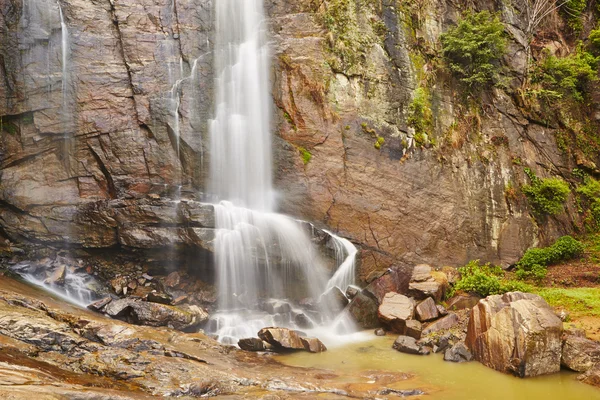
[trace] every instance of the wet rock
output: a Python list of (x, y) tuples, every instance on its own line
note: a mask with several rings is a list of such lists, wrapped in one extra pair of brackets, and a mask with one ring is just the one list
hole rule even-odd
[(166, 287), (173, 288), (180, 284), (181, 278), (178, 272), (176, 271), (175, 271), (171, 273), (163, 280), (163, 282)]
[(304, 313), (300, 313), (296, 315), (295, 314), (294, 321), (295, 323), (299, 328), (304, 329), (310, 329), (314, 327), (314, 325), (310, 318), (305, 314)]
[(435, 341), (436, 345), (436, 349), (434, 349), (434, 352), (440, 352), (445, 350), (450, 347), (451, 347), (459, 341), (459, 338), (454, 335), (454, 334), (450, 332), (447, 332), (442, 335)]
[(249, 351), (263, 351), (265, 350), (264, 341), (258, 338), (243, 338), (245, 339), (241, 339), (238, 341), (238, 345), (242, 350)]
[(385, 395), (383, 396), (389, 395), (398, 396), (404, 398), (404, 397), (417, 396), (425, 394), (426, 393), (418, 389), (406, 390), (402, 390), (386, 388), (381, 390), (377, 393), (380, 395)]
[(290, 313), (292, 309), (291, 305), (287, 302), (281, 300), (271, 299), (264, 302), (262, 306), (263, 310), (270, 314), (285, 314)]
[(560, 371), (562, 322), (555, 314), (549, 305), (539, 296), (533, 294), (517, 292), (512, 292), (501, 295), (488, 296), (471, 309), (466, 340), (466, 345), (477, 360), (487, 366), (500, 371), (514, 374), (520, 377), (531, 377)]
[(449, 313), (447, 316), (443, 317), (438, 320), (433, 322), (426, 326), (422, 333), (425, 336), (436, 332), (450, 329), (458, 325), (460, 321), (458, 317), (455, 313)]
[(99, 300), (92, 303), (87, 306), (87, 308), (93, 311), (100, 312), (102, 312), (106, 305), (110, 303), (113, 299), (110, 297), (106, 297), (104, 298)]
[(152, 326), (156, 327), (161, 326), (166, 326), (181, 330), (185, 330), (196, 326), (208, 319), (208, 313), (196, 306), (189, 306), (182, 308), (156, 303), (142, 301), (138, 299), (128, 298), (111, 301), (104, 309), (104, 312), (111, 317), (124, 320), (135, 324)]
[(304, 349), (309, 352), (314, 353), (318, 353), (322, 352), (327, 351), (326, 347), (319, 339), (315, 338), (301, 337), (301, 340), (304, 346)]
[(380, 326), (378, 315), (378, 303), (376, 298), (368, 290), (363, 290), (353, 298), (349, 306), (348, 310), (353, 317), (359, 327), (366, 329), (372, 329)]
[(574, 371), (580, 372), (584, 372), (592, 368), (595, 364), (600, 363), (600, 343), (580, 336), (569, 335), (565, 335), (563, 339), (561, 365)]
[(347, 287), (345, 294), (348, 299), (351, 300), (362, 290), (360, 288), (356, 286), (351, 285)]
[(320, 301), (322, 309), (329, 310), (335, 314), (339, 313), (348, 305), (349, 301), (341, 289), (335, 286), (328, 290), (321, 296)]
[(391, 292), (386, 294), (381, 304), (378, 309), (378, 316), (382, 324), (390, 330), (390, 331), (398, 333), (404, 333), (406, 328), (406, 321), (412, 319), (414, 315), (414, 304), (411, 299), (403, 295), (393, 292)]
[(404, 335), (412, 337), (416, 339), (420, 339), (422, 334), (422, 325), (419, 321), (415, 320), (407, 320)]
[(459, 342), (454, 345), (446, 350), (444, 354), (444, 360), (458, 363), (472, 361), (473, 357), (471, 353), (463, 342)]
[(465, 309), (470, 309), (474, 307), (482, 298), (476, 295), (466, 294), (461, 294), (453, 297), (447, 301), (447, 309), (455, 311)]
[(438, 318), (439, 313), (434, 300), (430, 297), (429, 297), (418, 304), (415, 309), (415, 313), (418, 320), (422, 322), (426, 322)]
[(403, 353), (421, 355), (426, 355), (430, 354), (430, 350), (426, 347), (419, 344), (417, 342), (413, 337), (405, 336), (400, 335), (395, 341), (393, 345), (393, 348)]
[(600, 363), (599, 363), (595, 365), (590, 369), (584, 373), (578, 376), (579, 377), (576, 378), (584, 383), (598, 387), (600, 387)]
[(404, 294), (408, 293), (408, 289), (412, 274), (412, 269), (407, 266), (393, 266), (387, 270), (385, 274), (372, 281), (364, 290), (368, 292), (381, 304), (386, 294), (386, 293), (393, 292)]
[(65, 265), (59, 265), (45, 281), (46, 284), (55, 285), (60, 285), (64, 284), (67, 271), (67, 269)]
[(386, 336), (386, 332), (385, 330), (381, 328), (377, 328), (376, 330), (375, 328), (374, 334), (377, 336)]
[(164, 304), (169, 305), (167, 304), (171, 304), (172, 298), (171, 296), (166, 293), (162, 292), (152, 291), (145, 296), (145, 300), (149, 302)]
[(261, 329), (258, 333), (258, 337), (264, 341), (274, 346), (276, 351), (289, 350), (305, 350), (304, 344), (297, 332), (286, 328), (269, 327)]

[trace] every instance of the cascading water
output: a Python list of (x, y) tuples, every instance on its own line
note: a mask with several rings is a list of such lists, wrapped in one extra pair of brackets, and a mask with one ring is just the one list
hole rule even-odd
[[(219, 300), (219, 311), (208, 328), (216, 333), (221, 341), (232, 342), (239, 338), (255, 336), (260, 328), (276, 325), (297, 328), (296, 319), (302, 312), (289, 304), (275, 299), (298, 299), (308, 297), (317, 300), (327, 287), (327, 273), (306, 231), (299, 222), (275, 212), (275, 193), (272, 186), (272, 165), (270, 125), (272, 102), (269, 91), (269, 52), (262, 0), (220, 0), (215, 3), (216, 31), (215, 50), (215, 118), (210, 121), (211, 162), (209, 191), (219, 203), (214, 206), (217, 231), (215, 246)], [(343, 285), (352, 282), (355, 249), (351, 243), (336, 237), (335, 241), (347, 250), (347, 257), (342, 263), (345, 270), (333, 281)], [(332, 314), (325, 312), (320, 315), (303, 315), (313, 326), (327, 322), (318, 319)], [(321, 308), (328, 308), (327, 301), (318, 301)]]

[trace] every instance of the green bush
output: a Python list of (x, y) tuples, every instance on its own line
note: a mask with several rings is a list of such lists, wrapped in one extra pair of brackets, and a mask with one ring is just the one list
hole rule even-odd
[(512, 280), (503, 280), (504, 272), (501, 267), (492, 265), (489, 263), (481, 265), (479, 260), (474, 260), (464, 266), (459, 268), (460, 278), (456, 283), (450, 293), (452, 295), (458, 291), (473, 293), (483, 297), (495, 294), (500, 294), (508, 292), (517, 291), (527, 292), (531, 291), (531, 286), (523, 282)]
[(433, 124), (433, 117), (432, 115), (429, 94), (425, 88), (419, 86), (415, 91), (411, 102), (408, 107), (407, 124), (415, 130), (414, 137), (416, 145), (420, 147), (426, 144), (426, 139), (431, 131)]
[(559, 178), (548, 178), (540, 179), (529, 169), (525, 169), (525, 171), (531, 179), (531, 184), (523, 186), (522, 190), (532, 204), (536, 212), (540, 214), (547, 214), (554, 215), (559, 213), (563, 209), (563, 205), (567, 199), (570, 192), (568, 184), (563, 180)]
[(583, 101), (587, 84), (597, 80), (598, 64), (599, 59), (579, 45), (574, 52), (565, 57), (560, 58), (547, 53), (537, 68), (534, 69), (532, 76), (532, 82), (541, 84), (548, 93), (552, 93), (555, 97), (567, 95), (571, 96), (578, 101)]
[(498, 81), (498, 72), (500, 61), (505, 53), (507, 41), (504, 32), (504, 26), (497, 15), (483, 11), (478, 13), (467, 12), (459, 21), (457, 25), (441, 35), (442, 49), (450, 68), (462, 82), (472, 89), (478, 86), (492, 84)]
[(583, 254), (584, 248), (583, 244), (570, 236), (563, 236), (556, 241), (553, 245), (545, 248), (532, 248), (527, 250), (521, 259), (517, 264), (516, 275), (518, 279), (528, 279), (541, 280), (547, 275), (547, 266), (558, 262), (575, 258)]
[(589, 37), (589, 42), (591, 47), (597, 52), (600, 50), (600, 27), (598, 27), (590, 32)]
[(576, 190), (576, 192), (584, 196), (589, 204), (589, 209), (594, 222), (593, 225), (595, 225), (592, 229), (597, 230), (600, 226), (600, 182), (593, 178), (589, 177), (585, 177), (584, 184), (579, 186)]
[(566, 20), (568, 25), (575, 31), (580, 32), (583, 28), (582, 15), (585, 10), (586, 6), (586, 0), (569, 0), (560, 6), (560, 12)]

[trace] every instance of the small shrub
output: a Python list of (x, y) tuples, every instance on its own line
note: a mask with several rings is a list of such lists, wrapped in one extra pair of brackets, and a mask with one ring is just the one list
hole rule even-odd
[(563, 236), (556, 241), (553, 245), (545, 248), (532, 248), (527, 250), (517, 265), (516, 275), (518, 279), (528, 279), (541, 280), (547, 275), (547, 266), (558, 262), (575, 258), (583, 254), (584, 248), (583, 244), (570, 236)]
[(552, 94), (554, 98), (561, 97), (565, 95), (571, 96), (578, 101), (584, 101), (585, 89), (588, 84), (597, 80), (598, 64), (598, 57), (585, 50), (580, 44), (574, 52), (567, 56), (560, 58), (547, 53), (537, 68), (534, 69), (532, 76), (532, 83), (540, 83), (544, 89), (546, 94)]
[(585, 10), (586, 6), (586, 0), (569, 0), (560, 6), (560, 11), (561, 13), (567, 22), (567, 23), (574, 31), (578, 32), (583, 29), (582, 15)]
[(501, 284), (499, 276), (503, 273), (500, 267), (493, 266), (489, 263), (480, 266), (479, 260), (475, 260), (470, 262), (466, 265), (458, 269), (461, 277), (455, 285), (452, 292), (461, 291), (472, 293), (475, 293), (483, 297), (493, 294), (497, 294), (501, 293)]
[(442, 50), (452, 72), (456, 74), (460, 81), (472, 89), (478, 86), (496, 83), (499, 79), (498, 71), (500, 62), (505, 53), (507, 41), (504, 32), (504, 26), (497, 15), (484, 11), (477, 13), (468, 12), (459, 20), (457, 25), (441, 35)]
[(385, 142), (385, 139), (382, 137), (377, 137), (377, 139), (374, 145), (374, 146), (378, 151)]
[(411, 102), (408, 107), (407, 124), (414, 129), (415, 132), (413, 137), (417, 146), (421, 147), (427, 144), (427, 132), (431, 132), (433, 125), (433, 117), (432, 115), (429, 94), (425, 88), (419, 86), (415, 91)]
[(536, 212), (540, 214), (545, 214), (554, 215), (562, 211), (564, 203), (567, 199), (570, 192), (568, 184), (563, 180), (559, 178), (549, 178), (539, 179), (531, 170), (527, 169), (525, 171), (531, 179), (531, 184), (523, 186), (522, 190), (532, 204)]
[(584, 196), (589, 204), (589, 209), (593, 219), (595, 227), (593, 228), (598, 229), (600, 226), (600, 182), (593, 178), (589, 177), (585, 177), (584, 184), (579, 186), (576, 190), (576, 192)]

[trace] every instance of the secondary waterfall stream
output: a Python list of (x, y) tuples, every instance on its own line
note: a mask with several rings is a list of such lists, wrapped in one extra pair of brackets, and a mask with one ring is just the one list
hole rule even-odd
[[(217, 234), (215, 248), (220, 312), (214, 317), (212, 329), (224, 342), (235, 342), (238, 338), (255, 336), (260, 328), (276, 325), (297, 328), (297, 317), (303, 313), (281, 299), (318, 298), (328, 286), (328, 273), (311, 241), (307, 231), (299, 222), (276, 212), (275, 192), (272, 185), (271, 112), (273, 106), (269, 88), (270, 53), (267, 38), (267, 26), (263, 11), (262, 0), (221, 0), (215, 3), (216, 30), (215, 47), (215, 117), (210, 123), (210, 193), (221, 203), (215, 204)], [(343, 271), (336, 274), (335, 283), (345, 285), (351, 283), (356, 250), (348, 240), (337, 250), (346, 253), (341, 262)], [(325, 301), (321, 301), (317, 307), (323, 312), (303, 317), (311, 319), (311, 326), (328, 324), (332, 316)]]

